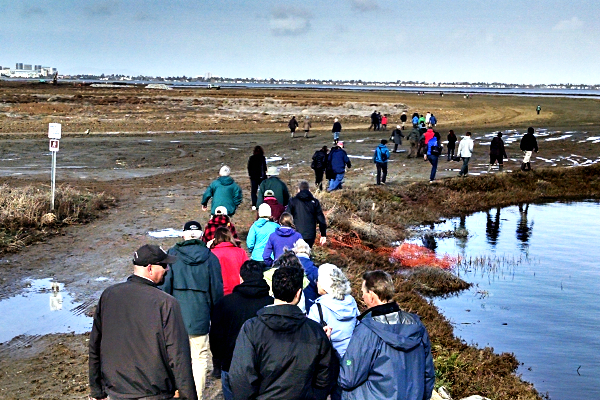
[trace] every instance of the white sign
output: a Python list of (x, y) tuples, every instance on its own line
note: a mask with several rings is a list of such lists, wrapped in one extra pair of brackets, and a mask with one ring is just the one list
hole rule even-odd
[(49, 123), (49, 127), (48, 136), (51, 139), (60, 139), (61, 137), (61, 124), (59, 123)]
[(49, 151), (54, 152), (58, 152), (59, 150), (59, 140), (55, 139), (51, 139), (49, 143)]

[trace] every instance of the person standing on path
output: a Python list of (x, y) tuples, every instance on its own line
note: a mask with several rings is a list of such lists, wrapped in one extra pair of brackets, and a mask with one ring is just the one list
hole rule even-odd
[(330, 192), (334, 190), (341, 189), (345, 173), (346, 166), (351, 169), (351, 163), (346, 153), (343, 148), (344, 146), (344, 142), (340, 141), (337, 145), (332, 148), (328, 156), (328, 165), (327, 169), (329, 170), (332, 177), (329, 181), (327, 192)]
[(297, 195), (290, 200), (288, 205), (286, 211), (292, 215), (296, 229), (302, 236), (305, 242), (312, 248), (316, 239), (316, 228), (318, 223), (320, 234), (320, 244), (325, 246), (326, 238), (327, 223), (320, 204), (319, 200), (315, 198), (309, 189), (309, 185), (307, 181), (301, 181), (298, 185)]
[(211, 208), (211, 214), (215, 215), (216, 208), (223, 205), (227, 210), (227, 215), (232, 216), (234, 215), (237, 208), (242, 203), (242, 191), (238, 184), (230, 177), (231, 169), (226, 165), (221, 167), (219, 173), (220, 177), (211, 183), (204, 193), (201, 204), (202, 204), (202, 210), (207, 211), (208, 202), (212, 197)]
[(165, 276), (164, 282), (160, 287), (164, 292), (173, 296), (180, 304), (185, 325), (189, 338), (193, 373), (198, 399), (202, 400), (202, 395), (205, 385), (208, 366), (209, 348), (208, 335), (211, 322), (210, 317), (211, 309), (223, 296), (223, 283), (220, 264), (218, 259), (206, 246), (204, 242), (199, 239), (203, 236), (199, 222), (189, 221), (183, 227), (183, 241), (178, 243), (167, 252), (178, 259), (171, 265)]
[(293, 115), (288, 124), (289, 129), (290, 129), (292, 139), (294, 136), (295, 132), (299, 125), (297, 121), (295, 115), (294, 117)]
[(320, 150), (318, 150), (313, 154), (312, 159), (311, 167), (314, 171), (315, 175), (315, 184), (318, 192), (323, 190), (322, 180), (323, 182), (323, 176), (327, 166), (327, 162), (328, 150), (327, 146), (323, 146)]
[(394, 144), (394, 153), (398, 153), (398, 146), (403, 144), (402, 143), (402, 138), (404, 138), (400, 125), (397, 125), (395, 129), (392, 132), (391, 139), (393, 140)]
[(464, 138), (460, 141), (458, 149), (458, 156), (462, 158), (463, 164), (459, 173), (458, 176), (466, 177), (468, 173), (468, 165), (473, 152), (474, 144), (473, 140), (471, 138), (471, 132), (467, 132)]
[(531, 157), (534, 151), (537, 153), (538, 151), (538, 146), (537, 141), (534, 135), (534, 127), (529, 127), (526, 133), (521, 140), (520, 144), (520, 148), (524, 153), (524, 158), (521, 167), (521, 171), (531, 171)]
[(333, 139), (333, 143), (336, 144), (338, 143), (340, 137), (341, 129), (342, 131), (342, 126), (337, 117), (336, 119), (335, 117), (333, 127), (332, 126)]
[(455, 148), (457, 140), (457, 136), (455, 134), (453, 130), (450, 130), (448, 136), (447, 135), (448, 145), (448, 161), (451, 161), (455, 154)]
[(499, 165), (499, 171), (502, 172), (503, 170), (503, 159), (508, 158), (505, 150), (505, 146), (502, 137), (502, 132), (498, 132), (496, 137), (492, 139), (490, 146), (490, 163), (487, 170), (488, 174), (491, 170), (493, 165), (497, 161)]
[(176, 257), (168, 254), (157, 245), (144, 245), (135, 252), (133, 258), (133, 273), (126, 281), (109, 287), (102, 293), (94, 314), (92, 329), (89, 340), (89, 382), (91, 399), (105, 399), (109, 396), (114, 399), (135, 398), (148, 398), (165, 399), (172, 398), (178, 389), (180, 399), (197, 400), (197, 394), (192, 369), (189, 339), (179, 303), (175, 298), (161, 291), (157, 286), (163, 283), (170, 264), (177, 261)]
[(262, 147), (257, 145), (253, 151), (253, 155), (249, 157), (247, 165), (248, 175), (250, 179), (251, 183), (251, 190), (252, 210), (256, 210), (257, 202), (257, 194), (258, 188), (262, 181), (266, 179), (266, 174), (267, 170), (266, 159), (264, 155), (264, 151)]
[(431, 183), (435, 180), (435, 176), (437, 171), (438, 159), (442, 152), (440, 137), (439, 133), (435, 132), (432, 138), (428, 140), (427, 145), (427, 150), (424, 156), (425, 160), (429, 161), (432, 167), (431, 169), (429, 182)]
[(387, 170), (387, 166), (390, 155), (390, 153), (386, 146), (387, 142), (387, 139), (382, 139), (380, 143), (374, 152), (373, 161), (376, 165), (377, 170), (376, 181), (376, 185), (386, 184)]
[(401, 129), (404, 130), (405, 130), (405, 125), (407, 121), (407, 117), (406, 112), (402, 112), (402, 114), (400, 118), (401, 122)]
[(419, 140), (421, 135), (418, 129), (414, 127), (413, 128), (407, 138), (409, 140), (410, 144), (410, 150), (407, 156), (407, 158), (417, 157), (418, 153)]
[(258, 192), (257, 205), (258, 206), (263, 203), (266, 190), (272, 190), (276, 199), (279, 203), (285, 207), (289, 201), (289, 192), (286, 184), (278, 177), (280, 173), (280, 169), (274, 166), (270, 166), (267, 170), (267, 178), (260, 184)]
[(312, 126), (309, 116), (306, 116), (304, 122), (303, 126), (304, 128), (304, 137), (307, 138), (310, 130)]
[(256, 316), (257, 312), (265, 307), (273, 304), (274, 300), (269, 294), (271, 288), (263, 278), (263, 266), (261, 262), (248, 260), (240, 267), (240, 284), (235, 286), (232, 293), (220, 299), (213, 308), (211, 315), (210, 348), (214, 358), (221, 362), (221, 381), (224, 400), (234, 400), (229, 383), (229, 373), (236, 340), (242, 326), (247, 320)]

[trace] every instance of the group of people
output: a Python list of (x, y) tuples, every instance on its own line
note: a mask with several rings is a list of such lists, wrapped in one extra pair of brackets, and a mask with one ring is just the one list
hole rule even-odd
[(323, 175), (328, 181), (327, 192), (342, 189), (342, 185), (345, 177), (346, 168), (351, 168), (351, 162), (345, 150), (343, 141), (336, 141), (330, 150), (325, 146), (315, 152), (312, 157), (311, 167), (314, 171), (315, 177), (315, 184), (318, 190), (323, 191)]
[(381, 113), (376, 110), (375, 109), (371, 115), (370, 114), (371, 122), (371, 123), (368, 129), (369, 131), (372, 129), (375, 131), (383, 130), (387, 130), (388, 119), (388, 115), (386, 114), (382, 115)]

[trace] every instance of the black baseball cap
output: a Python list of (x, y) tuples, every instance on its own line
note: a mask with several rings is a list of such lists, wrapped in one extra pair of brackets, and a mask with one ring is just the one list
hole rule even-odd
[(167, 254), (160, 246), (147, 244), (141, 247), (134, 253), (133, 262), (134, 265), (142, 266), (162, 264), (171, 264), (178, 260), (176, 256)]
[(202, 231), (201, 227), (200, 223), (199, 223), (195, 221), (190, 221), (186, 222), (183, 228), (183, 231), (196, 230)]

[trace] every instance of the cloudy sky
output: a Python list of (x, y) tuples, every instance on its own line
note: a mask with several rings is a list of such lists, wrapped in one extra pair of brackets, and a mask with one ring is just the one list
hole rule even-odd
[(117, 73), (129, 75), (202, 76), (209, 72), (216, 76), (239, 77), (308, 79), (354, 79), (388, 81), (405, 80), (440, 82), (573, 83), (600, 84), (600, 0), (340, 0), (316, 1), (281, 0), (271, 1), (249, 0), (0, 0), (0, 65), (14, 67), (16, 62), (56, 67), (64, 74), (91, 73)]

